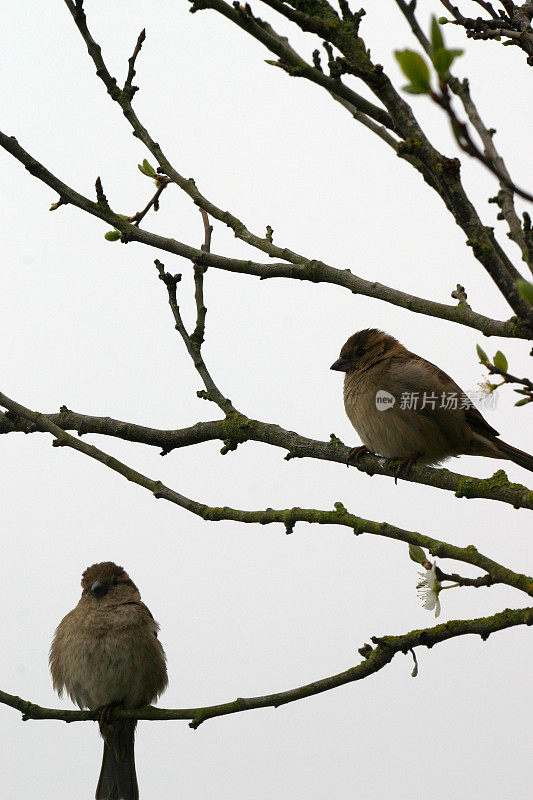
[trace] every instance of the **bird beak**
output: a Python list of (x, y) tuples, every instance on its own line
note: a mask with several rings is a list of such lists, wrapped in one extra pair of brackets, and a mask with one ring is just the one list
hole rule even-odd
[(100, 581), (97, 581), (92, 584), (90, 591), (91, 594), (96, 597), (101, 597), (106, 594), (108, 590), (108, 586)]
[(337, 371), (347, 372), (350, 366), (350, 363), (348, 359), (344, 357), (340, 357), (331, 365), (330, 369)]

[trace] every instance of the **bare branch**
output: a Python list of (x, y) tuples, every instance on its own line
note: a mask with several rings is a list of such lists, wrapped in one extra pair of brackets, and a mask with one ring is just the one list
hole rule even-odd
[(156, 212), (158, 210), (159, 198), (165, 189), (171, 181), (166, 176), (162, 176), (157, 179), (158, 184), (159, 184), (154, 194), (142, 211), (135, 213), (129, 220), (137, 226), (138, 226), (152, 207), (153, 207)]
[[(15, 138), (0, 132), (0, 145), (22, 163), (30, 173), (58, 192), (65, 201), (107, 222), (123, 233), (125, 241), (136, 241), (175, 254), (202, 266), (210, 266), (232, 272), (254, 275), (262, 279), (273, 278), (287, 278), (310, 281), (315, 283), (326, 282), (346, 288), (353, 293), (370, 297), (405, 308), (413, 312), (448, 320), (480, 331), (487, 336), (497, 336), (524, 339), (532, 338), (531, 332), (515, 318), (505, 321), (495, 320), (475, 312), (466, 304), (448, 305), (415, 296), (355, 275), (348, 269), (341, 270), (320, 262), (307, 259), (302, 256), (297, 257), (290, 251), (282, 250), (288, 259), (297, 263), (276, 263), (266, 264), (229, 258), (199, 250), (177, 240), (160, 236), (135, 226), (109, 209), (88, 199), (65, 184), (22, 148)], [(272, 256), (278, 249), (265, 237), (265, 249), (272, 248)]]
[[(207, 267), (203, 267), (195, 264), (194, 269), (195, 295), (195, 300), (197, 311), (197, 317), (195, 329), (191, 335), (191, 341), (200, 349), (204, 341), (205, 331), (205, 322), (207, 310), (204, 303), (204, 295), (203, 291), (204, 277)], [(211, 240), (213, 229), (209, 222), (208, 216), (204, 209), (200, 208), (204, 229), (204, 242), (201, 248), (203, 252), (210, 252)]]
[[(454, 620), (426, 629), (420, 629), (398, 636), (372, 637), (373, 646), (366, 644), (359, 649), (364, 657), (359, 664), (340, 673), (296, 688), (268, 695), (237, 699), (232, 702), (212, 706), (181, 709), (161, 709), (150, 706), (139, 709), (113, 709), (111, 713), (114, 719), (133, 719), (154, 721), (175, 720), (190, 720), (189, 726), (194, 729), (208, 719), (255, 709), (280, 706), (322, 693), (365, 678), (379, 671), (389, 664), (397, 653), (407, 654), (416, 647), (424, 646), (428, 648), (450, 639), (471, 634), (479, 635), (484, 642), (492, 633), (520, 625), (533, 625), (533, 608), (506, 609), (491, 616), (465, 620)], [(24, 720), (54, 719), (68, 722), (96, 720), (95, 712), (45, 708), (0, 690), (0, 702), (22, 712)]]
[(456, 141), (461, 149), (469, 155), (482, 163), (495, 175), (503, 186), (512, 192), (517, 194), (524, 199), (533, 202), (533, 195), (517, 186), (509, 177), (507, 170), (503, 171), (492, 159), (480, 150), (473, 140), (467, 125), (458, 118), (452, 106), (447, 84), (441, 81), (440, 89), (440, 93), (431, 92), (431, 97), (447, 114), (450, 120)]
[[(183, 340), (196, 369), (204, 384), (206, 391), (202, 396), (216, 403), (227, 416), (238, 413), (229, 399), (224, 397), (214, 382), (206, 366), (201, 353), (201, 345), (189, 335), (182, 320), (177, 300), (176, 288), (181, 276), (177, 274), (173, 276), (165, 272), (163, 264), (156, 258), (155, 263), (160, 279), (166, 284), (169, 302), (175, 322), (175, 327)], [(205, 307), (201, 306), (204, 310), (203, 314), (205, 317)]]
[(135, 75), (135, 64), (137, 57), (139, 54), (146, 36), (145, 28), (143, 29), (139, 35), (135, 48), (132, 55), (128, 61), (129, 66), (127, 75), (123, 90), (128, 94), (130, 101), (135, 93), (138, 89), (138, 87), (133, 87), (132, 82)]
[[(183, 340), (196, 369), (204, 384), (206, 391), (197, 395), (216, 403), (227, 417), (238, 413), (231, 401), (222, 394), (216, 385), (204, 361), (201, 350), (204, 339), (206, 314), (207, 310), (204, 303), (203, 286), (203, 277), (207, 268), (194, 263), (195, 299), (197, 311), (196, 325), (193, 333), (189, 335), (183, 322), (177, 301), (177, 285), (182, 275), (171, 275), (165, 271), (164, 266), (157, 258), (154, 262), (159, 273), (159, 277), (166, 285), (170, 305), (175, 322), (175, 327)], [(204, 242), (201, 248), (202, 252), (209, 254), (212, 231), (212, 227), (205, 211), (201, 208), (201, 212), (204, 228)], [(232, 443), (226, 443), (226, 450), (235, 449), (236, 445)]]
[[(315, 458), (345, 465), (351, 450), (332, 434), (330, 442), (320, 442), (286, 430), (277, 425), (250, 419), (239, 413), (229, 415), (225, 420), (201, 423), (181, 431), (158, 431), (112, 420), (84, 416), (78, 421), (73, 413), (66, 410), (56, 423), (53, 415), (48, 416), (31, 411), (0, 393), (0, 404), (11, 411), (10, 418), (0, 417), (0, 430), (15, 424), (11, 418), (15, 416), (16, 430), (50, 432), (59, 443), (80, 451), (121, 474), (129, 480), (188, 510), (211, 519), (213, 510), (201, 503), (197, 503), (146, 477), (91, 445), (85, 443), (67, 433), (61, 425), (76, 427), (82, 425), (82, 432), (104, 433), (131, 441), (139, 441), (163, 448), (163, 455), (175, 448), (215, 439), (238, 444), (247, 441), (258, 441), (287, 450), (286, 460), (297, 458)], [(509, 504), (516, 508), (533, 509), (533, 491), (519, 484), (510, 483), (502, 469), (486, 479), (470, 477), (447, 470), (415, 465), (397, 476), (397, 461), (365, 453), (358, 461), (357, 470), (370, 475), (380, 475), (425, 485), (454, 492), (456, 497), (489, 499)], [(247, 515), (264, 512), (248, 512), (224, 509), (229, 516), (219, 518), (241, 521), (262, 521)], [(19, 418), (29, 421), (28, 427), (20, 426)], [(233, 449), (226, 444), (222, 452)]]
[(481, 587), (488, 588), (494, 584), (493, 580), (489, 574), (475, 578), (470, 578), (454, 573), (447, 573), (443, 571), (437, 565), (436, 570), (436, 575), (439, 582), (449, 581), (462, 587), (481, 588)]

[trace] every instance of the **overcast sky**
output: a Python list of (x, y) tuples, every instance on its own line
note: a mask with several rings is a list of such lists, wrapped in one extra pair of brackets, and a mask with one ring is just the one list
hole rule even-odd
[[(79, 600), (81, 572), (92, 562), (111, 559), (126, 567), (160, 625), (171, 679), (162, 707), (197, 706), (288, 689), (344, 670), (360, 661), (357, 649), (373, 635), (398, 634), (435, 622), (416, 595), (417, 569), (401, 544), (332, 527), (297, 526), (291, 537), (281, 527), (202, 522), (72, 450), (52, 448), (49, 435), (2, 436), (2, 651), (0, 688), (45, 706), (72, 707), (54, 695), (48, 671), (48, 648), (57, 623)], [(136, 111), (176, 167), (216, 204), (233, 212), (258, 234), (271, 224), (276, 243), (374, 280), (445, 303), (459, 281), (475, 310), (504, 320), (512, 313), (464, 242), (464, 235), (421, 177), (320, 89), (263, 63), (268, 51), (214, 12), (189, 14), (187, 2), (85, 1), (88, 21), (112, 73), (122, 82), (137, 35), (144, 26), (148, 36), (137, 65)], [(142, 800), (186, 797), (191, 800), (371, 799), (531, 797), (531, 635), (520, 627), (493, 636), (461, 638), (418, 653), (421, 674), (411, 679), (412, 657), (397, 656), (388, 667), (366, 680), (287, 706), (214, 719), (192, 732), (184, 722), (139, 723), (136, 752)], [(144, 247), (104, 241), (108, 225), (70, 206), (48, 213), (57, 196), (2, 150), (0, 157), (3, 190), (2, 392), (33, 409), (52, 413), (62, 406), (167, 429), (221, 416), (217, 408), (195, 397), (201, 385), (174, 327), (152, 260), (159, 255), (169, 271), (183, 273), (179, 299), (188, 325), (194, 317), (191, 263)], [(502, 347), (515, 374), (531, 374), (528, 342), (489, 341), (471, 329), (422, 316), (329, 286), (234, 275), (210, 269), (206, 275), (207, 335), (204, 352), (215, 381), (243, 413), (321, 440), (334, 433), (349, 445), (359, 442), (343, 411), (341, 375), (328, 371), (346, 337), (361, 327), (380, 326), (452, 375), (465, 390), (474, 391), (484, 375), (474, 353), (478, 342), (491, 354)], [(178, 491), (212, 505), (332, 508), (339, 499), (353, 512), (477, 549), (517, 570), (531, 573), (531, 522), (526, 512), (479, 500), (459, 500), (437, 489), (365, 475), (337, 464), (283, 459), (283, 451), (250, 442), (222, 458), (219, 441), (179, 450), (162, 459), (156, 449), (88, 436), (97, 445)], [(99, 175), (113, 210), (130, 215), (145, 206), (153, 187), (136, 167), (148, 155), (106, 93), (64, 3), (18, 0), (3, 8), (3, 129), (70, 186), (91, 197)], [(102, 746), (96, 724), (22, 721), (17, 711), (1, 706), (0, 723), (3, 744), (2, 797), (92, 798), (99, 773)], [(517, 183), (532, 188), (530, 78), (522, 51), (470, 40), (456, 73), (470, 76), (473, 96)], [(393, 0), (373, 0), (361, 29), (374, 58), (402, 85), (392, 51), (415, 43)], [(172, 186), (142, 226), (199, 247), (203, 234), (199, 212)], [(513, 589), (457, 589), (442, 596), (442, 620), (483, 615), (525, 603)], [(516, 396), (507, 388), (486, 416), (506, 440), (533, 453), (532, 407), (513, 409)], [(495, 225), (510, 255), (521, 262), (488, 200), (497, 184), (480, 166), (465, 161), (463, 178), (486, 224)], [(447, 123), (425, 98), (411, 97), (412, 106), (438, 147), (455, 154)], [(511, 479), (531, 485), (533, 478), (516, 465), (464, 457), (449, 466), (466, 474), (487, 476), (503, 465)], [(217, 222), (212, 241), (213, 252), (263, 260)], [(290, 40), (308, 57), (317, 41), (299, 34)], [(460, 31), (446, 27), (450, 45), (465, 44)], [(430, 11), (440, 4), (427, 2), (421, 18), (427, 29)], [(274, 21), (272, 12), (254, 3), (255, 12)]]

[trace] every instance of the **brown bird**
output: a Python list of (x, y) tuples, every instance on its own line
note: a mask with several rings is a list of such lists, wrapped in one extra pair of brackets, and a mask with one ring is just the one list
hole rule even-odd
[(100, 712), (100, 729), (104, 742), (102, 766), (95, 797), (99, 800), (138, 800), (139, 795), (134, 762), (134, 737), (136, 720), (109, 720), (110, 708), (120, 705), (125, 708), (136, 708), (152, 703), (167, 687), (166, 656), (157, 636), (159, 627), (146, 605), (141, 602), (139, 591), (123, 568), (110, 561), (89, 566), (82, 575), (82, 594), (77, 606), (59, 623), (50, 650), (50, 667), (54, 688), (61, 697), (64, 690), (78, 706)]
[(377, 329), (366, 329), (356, 333), (348, 339), (331, 369), (344, 372), (344, 402), (347, 416), (363, 442), (363, 448), (354, 448), (350, 455), (367, 451), (387, 457), (401, 459), (401, 466), (407, 466), (417, 461), (423, 464), (436, 464), (452, 456), (473, 455), (510, 460), (533, 472), (533, 456), (498, 439), (499, 433), (491, 427), (456, 383), (441, 369), (408, 350), (393, 337)]

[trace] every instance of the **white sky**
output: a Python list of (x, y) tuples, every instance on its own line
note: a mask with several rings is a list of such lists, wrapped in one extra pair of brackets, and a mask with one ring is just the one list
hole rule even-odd
[[(372, 635), (397, 634), (435, 622), (416, 597), (417, 570), (404, 545), (333, 528), (298, 525), (289, 538), (281, 527), (204, 523), (67, 448), (53, 449), (49, 435), (2, 436), (2, 689), (43, 705), (71, 707), (54, 696), (46, 660), (55, 625), (78, 602), (81, 571), (95, 561), (114, 559), (128, 570), (160, 625), (171, 676), (163, 707), (196, 706), (282, 690), (342, 671), (360, 660), (357, 650)], [(512, 314), (465, 244), (463, 233), (420, 177), (318, 88), (265, 65), (267, 50), (212, 11), (189, 15), (186, 2), (118, 0), (111, 4), (85, 0), (89, 23), (112, 73), (123, 81), (136, 37), (144, 25), (148, 36), (137, 66), (136, 112), (180, 172), (195, 179), (202, 193), (261, 233), (271, 224), (276, 242), (360, 275), (443, 302), (461, 282), (475, 310), (503, 319)], [(411, 679), (412, 659), (397, 656), (391, 665), (369, 679), (288, 706), (214, 719), (192, 732), (184, 722), (139, 723), (136, 753), (142, 799), (267, 800), (290, 797), (382, 800), (531, 797), (530, 671), (533, 652), (529, 630), (519, 628), (494, 635), (485, 644), (474, 636), (418, 651), (420, 677)], [(179, 288), (184, 318), (194, 318), (191, 264), (136, 244), (107, 243), (103, 235), (110, 227), (70, 206), (49, 214), (55, 195), (2, 151), (4, 269), (1, 289), (2, 391), (31, 408), (52, 413), (60, 407), (161, 427), (180, 427), (220, 416), (217, 408), (195, 397), (201, 384), (171, 321), (164, 288), (152, 267), (155, 256), (184, 276)], [(483, 376), (474, 345), (504, 350), (514, 373), (530, 373), (527, 342), (488, 341), (475, 331), (422, 316), (329, 286), (233, 275), (210, 269), (206, 275), (207, 335), (204, 355), (218, 385), (244, 413), (323, 440), (333, 432), (347, 443), (358, 443), (342, 408), (341, 377), (328, 369), (348, 335), (366, 326), (380, 326), (452, 374), (465, 390), (474, 390)], [(460, 500), (435, 489), (365, 475), (335, 464), (283, 459), (284, 452), (250, 442), (222, 458), (218, 441), (177, 451), (165, 458), (139, 445), (86, 437), (148, 475), (211, 505), (331, 508), (340, 499), (352, 512), (477, 548), (518, 571), (531, 572), (531, 524), (525, 511), (477, 500)], [(92, 198), (97, 175), (114, 210), (131, 214), (145, 206), (153, 186), (136, 168), (147, 155), (99, 80), (64, 3), (20, 0), (3, 8), (3, 129), (67, 183)], [(2, 798), (39, 796), (42, 800), (93, 797), (100, 765), (101, 741), (94, 723), (22, 722), (17, 711), (1, 706)], [(526, 100), (531, 78), (522, 51), (470, 41), (456, 72), (470, 75), (472, 93), (517, 183), (531, 188), (531, 117)], [(391, 51), (416, 44), (392, 0), (369, 3), (361, 31), (375, 58), (402, 85)], [(200, 215), (187, 198), (171, 186), (142, 226), (198, 246), (203, 238)], [(441, 620), (482, 615), (525, 603), (511, 588), (447, 591)], [(486, 416), (506, 440), (532, 452), (531, 407), (513, 410), (515, 395), (508, 388)], [(467, 161), (462, 174), (484, 220), (507, 238), (489, 198), (497, 184), (480, 167)], [(425, 98), (412, 98), (416, 114), (445, 153), (455, 153), (446, 122)], [(503, 465), (512, 479), (531, 485), (533, 478), (516, 466), (467, 457), (449, 463), (457, 471), (486, 477)], [(263, 260), (216, 223), (212, 251)], [(291, 40), (308, 58), (316, 42), (300, 34)], [(460, 31), (444, 29), (454, 47), (464, 44)], [(255, 13), (272, 20), (272, 13), (254, 2)], [(519, 265), (517, 247), (507, 249)]]

